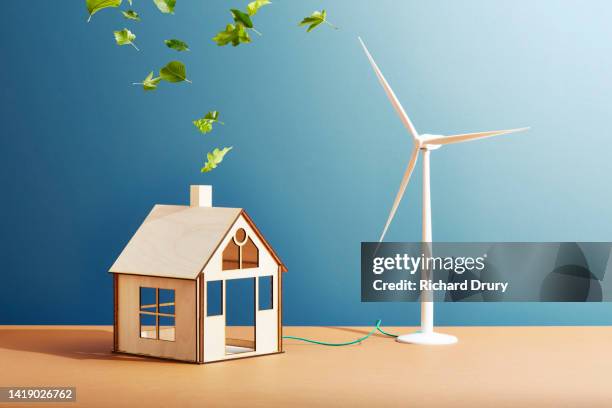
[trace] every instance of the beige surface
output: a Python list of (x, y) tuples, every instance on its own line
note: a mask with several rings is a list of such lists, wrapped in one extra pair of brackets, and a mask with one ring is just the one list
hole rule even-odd
[[(398, 344), (388, 337), (376, 336), (359, 345), (336, 348), (305, 344), (288, 339), (283, 343), (287, 353), (204, 365), (198, 365), (110, 354), (112, 335), (110, 327), (0, 327), (0, 386), (76, 386), (78, 403), (62, 406), (108, 407), (285, 406), (289, 407), (338, 406), (364, 407), (400, 406), (404, 407), (431, 406), (475, 407), (560, 406), (612, 406), (612, 327), (448, 328), (443, 332), (459, 336), (459, 343), (453, 346), (429, 347)], [(361, 336), (368, 329), (287, 327), (285, 334), (306, 336), (333, 341), (346, 341)]]

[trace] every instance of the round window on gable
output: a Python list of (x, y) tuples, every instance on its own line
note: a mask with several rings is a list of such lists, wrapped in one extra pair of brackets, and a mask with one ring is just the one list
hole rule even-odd
[(246, 241), (246, 236), (247, 238), (246, 232), (243, 228), (239, 228), (236, 232), (234, 238), (235, 243), (239, 245), (243, 245)]
[(232, 239), (231, 238), (223, 252), (222, 259), (222, 270), (235, 270), (240, 269), (255, 268), (259, 267), (259, 251), (252, 239), (248, 237), (244, 228), (238, 228), (235, 233)]

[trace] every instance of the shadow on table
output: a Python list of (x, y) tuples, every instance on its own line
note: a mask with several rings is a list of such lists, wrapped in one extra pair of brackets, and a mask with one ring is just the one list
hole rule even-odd
[(112, 353), (113, 336), (112, 332), (103, 330), (89, 329), (17, 329), (0, 329), (0, 349), (48, 354), (82, 360), (136, 361), (143, 362), (170, 362), (165, 360)]

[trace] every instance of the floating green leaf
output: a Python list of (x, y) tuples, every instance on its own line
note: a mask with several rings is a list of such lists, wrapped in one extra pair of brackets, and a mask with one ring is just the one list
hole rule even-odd
[(154, 90), (156, 89), (158, 84), (161, 80), (161, 77), (157, 77), (155, 78), (153, 77), (154, 73), (153, 71), (142, 81), (144, 82), (137, 83), (133, 83), (133, 85), (142, 85), (144, 90), (147, 91)]
[(228, 24), (224, 31), (220, 31), (212, 40), (216, 42), (218, 46), (224, 46), (230, 43), (235, 47), (243, 43), (250, 43), (251, 39), (247, 30), (249, 29), (260, 35), (262, 34), (255, 29), (251, 17), (257, 13), (258, 9), (267, 4), (271, 4), (269, 0), (257, 0), (248, 4), (246, 13), (238, 9), (230, 9), (235, 24)]
[(193, 121), (194, 126), (198, 128), (200, 132), (204, 134), (208, 133), (213, 130), (213, 124), (216, 122), (223, 124), (223, 122), (218, 121), (218, 111), (210, 111), (202, 118)]
[(86, 0), (86, 5), (89, 15), (87, 22), (89, 22), (94, 14), (99, 11), (106, 8), (113, 7), (118, 7), (122, 4), (122, 0)]
[(131, 45), (137, 50), (139, 50), (137, 46), (133, 43), (133, 41), (136, 37), (131, 31), (126, 28), (122, 29), (124, 30), (114, 31), (114, 36), (116, 41), (118, 45), (122, 46), (123, 45)]
[(231, 9), (230, 12), (231, 12), (235, 22), (243, 24), (245, 27), (249, 28), (253, 28), (253, 24), (249, 14), (245, 13), (240, 10), (236, 9)]
[(326, 10), (318, 11), (313, 12), (310, 16), (304, 18), (299, 24), (299, 26), (309, 25), (307, 32), (311, 31), (318, 26), (323, 23), (325, 23), (329, 25), (335, 29), (339, 29), (337, 27), (330, 23), (326, 20)]
[(244, 25), (240, 23), (235, 24), (237, 25), (229, 24), (227, 25), (225, 30), (218, 33), (213, 39), (217, 44), (219, 46), (224, 46), (230, 43), (235, 47), (242, 43), (250, 43), (251, 41), (250, 37)]
[(169, 14), (174, 14), (174, 9), (176, 4), (176, 0), (153, 0), (153, 1), (157, 7), (162, 13)]
[(225, 147), (222, 149), (216, 148), (211, 152), (207, 153), (207, 161), (201, 170), (202, 173), (206, 173), (211, 171), (217, 167), (223, 160), (224, 156), (234, 147)]
[(137, 12), (136, 12), (133, 10), (129, 10), (127, 11), (122, 11), (123, 16), (127, 19), (136, 20), (136, 21), (140, 21), (140, 17)]
[(180, 82), (185, 81), (191, 83), (191, 82), (186, 76), (186, 71), (185, 66), (182, 62), (178, 61), (170, 61), (165, 67), (160, 70), (160, 75), (161, 79), (170, 82)]
[(189, 51), (189, 49), (188, 45), (184, 42), (180, 40), (176, 39), (170, 39), (164, 41), (167, 47), (179, 51)]
[(255, 0), (247, 5), (247, 11), (248, 15), (252, 16), (256, 14), (260, 8), (264, 6), (265, 5), (270, 4), (272, 3), (268, 0)]

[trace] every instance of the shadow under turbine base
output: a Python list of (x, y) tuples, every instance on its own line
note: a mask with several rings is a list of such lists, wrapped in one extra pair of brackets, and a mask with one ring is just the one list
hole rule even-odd
[(424, 345), (445, 345), (454, 344), (458, 341), (457, 337), (450, 335), (434, 332), (423, 332), (419, 331), (411, 334), (401, 335), (397, 337), (396, 341), (402, 343)]

